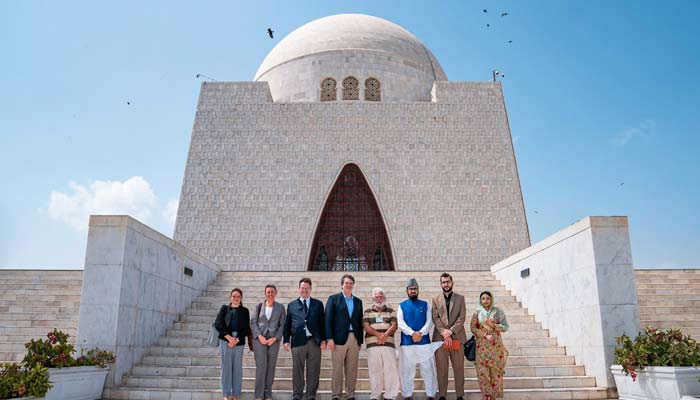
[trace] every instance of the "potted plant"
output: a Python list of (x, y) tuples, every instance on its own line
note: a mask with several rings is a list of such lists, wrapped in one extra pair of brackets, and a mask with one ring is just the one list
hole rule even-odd
[(34, 368), (28, 369), (21, 368), (19, 364), (13, 363), (5, 363), (0, 366), (0, 399), (6, 399), (30, 396), (37, 397), (43, 397), (52, 386), (49, 380), (48, 369), (37, 364)]
[(113, 353), (95, 348), (81, 354), (78, 358), (74, 357), (75, 349), (73, 345), (68, 342), (69, 335), (57, 329), (47, 334), (47, 339), (31, 340), (25, 344), (27, 352), (20, 365), (14, 364), (7, 364), (2, 368), (3, 374), (0, 380), (0, 398), (35, 396), (51, 400), (57, 399), (91, 400), (100, 399), (108, 371), (108, 366), (114, 363), (115, 359)]
[(618, 346), (615, 350), (616, 364), (610, 367), (617, 387), (619, 398), (623, 400), (628, 399), (677, 400), (684, 396), (700, 395), (700, 384), (697, 379), (700, 374), (700, 344), (689, 336), (676, 329), (663, 330), (647, 327), (633, 340), (625, 334), (615, 339)]

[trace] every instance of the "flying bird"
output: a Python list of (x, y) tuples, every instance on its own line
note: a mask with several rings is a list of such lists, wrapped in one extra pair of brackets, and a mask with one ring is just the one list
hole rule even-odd
[(274, 38), (273, 34), (274, 32), (270, 27), (269, 29), (268, 27), (267, 32), (270, 38)]
[(501, 17), (504, 17), (508, 15), (508, 12), (503, 12), (502, 14), (501, 12)]
[(508, 43), (512, 43), (512, 40), (508, 40)]
[(198, 74), (197, 73), (196, 78), (200, 78), (200, 77), (211, 80), (212, 81), (216, 82), (216, 79), (215, 79), (203, 74)]
[(490, 24), (486, 24), (486, 27), (490, 27)]
[(622, 182), (621, 181), (620, 186), (622, 186), (626, 183)]
[(535, 215), (536, 214), (538, 214), (540, 213), (536, 210), (534, 210)]
[(130, 105), (130, 103), (131, 102), (127, 101), (127, 105)]
[(483, 9), (483, 13), (487, 13), (488, 11), (485, 9)]

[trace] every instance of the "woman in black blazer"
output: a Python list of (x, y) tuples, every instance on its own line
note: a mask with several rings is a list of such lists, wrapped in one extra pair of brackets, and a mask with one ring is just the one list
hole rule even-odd
[(237, 400), (242, 388), (242, 377), (243, 369), (242, 364), (245, 342), (250, 330), (250, 317), (248, 309), (242, 305), (242, 291), (235, 287), (230, 294), (230, 303), (222, 305), (215, 322), (215, 326), (219, 333), (219, 347), (221, 355), (221, 388), (225, 400)]

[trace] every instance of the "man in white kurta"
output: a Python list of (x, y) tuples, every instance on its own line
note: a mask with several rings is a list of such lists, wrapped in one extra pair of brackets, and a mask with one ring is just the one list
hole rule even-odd
[(398, 326), (401, 331), (401, 343), (399, 355), (399, 369), (402, 395), (404, 399), (410, 399), (413, 394), (416, 366), (420, 367), (421, 375), (424, 381), (427, 400), (433, 400), (437, 390), (436, 370), (434, 356), (435, 350), (442, 346), (442, 342), (430, 342), (429, 333), (433, 328), (431, 309), (427, 302), (418, 299), (419, 290), (416, 278), (410, 278), (406, 284), (406, 291), (409, 298), (400, 304), (397, 311), (397, 318)]

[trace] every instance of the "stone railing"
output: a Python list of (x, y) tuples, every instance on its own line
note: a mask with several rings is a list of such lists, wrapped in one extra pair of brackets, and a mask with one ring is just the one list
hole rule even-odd
[(117, 361), (108, 379), (108, 385), (121, 383), (123, 377), (143, 355), (145, 351), (163, 335), (180, 314), (184, 313), (194, 300), (203, 293), (221, 270), (219, 266), (128, 216), (91, 216), (90, 220), (81, 298), (77, 346), (98, 347), (115, 352)]
[(614, 387), (614, 381), (608, 369), (614, 360), (615, 337), (625, 334), (635, 336), (639, 329), (639, 314), (627, 219), (626, 217), (587, 217), (495, 265), (490, 270), (550, 333), (559, 343), (567, 348), (567, 353), (575, 356), (577, 364), (585, 365), (587, 375), (595, 376), (598, 387)]

